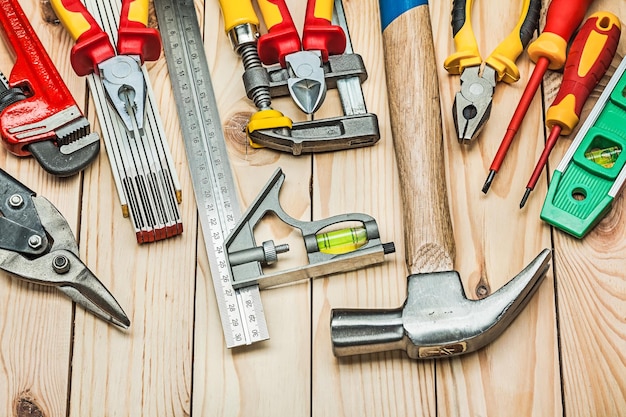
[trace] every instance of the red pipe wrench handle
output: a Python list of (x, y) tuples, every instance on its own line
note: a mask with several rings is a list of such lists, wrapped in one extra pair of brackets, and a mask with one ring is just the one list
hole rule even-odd
[(272, 65), (280, 62), (281, 66), (285, 68), (285, 56), (302, 50), (300, 38), (287, 6), (284, 0), (258, 0), (258, 4), (263, 16), (263, 18), (268, 29), (268, 33), (261, 36), (258, 42), (258, 51), (261, 61), (266, 65)]
[(26, 98), (10, 105), (0, 113), (0, 133), (8, 151), (19, 156), (27, 156), (31, 153), (26, 149), (27, 145), (37, 142), (57, 139), (54, 131), (44, 131), (40, 134), (26, 135), (21, 131), (24, 126), (36, 126), (76, 104), (65, 84), (24, 13), (17, 0), (2, 0), (0, 4), (0, 25), (3, 37), (10, 45), (16, 57), (14, 66), (8, 79), (10, 88), (19, 88)]
[(122, 4), (120, 23), (118, 32), (117, 53), (123, 55), (139, 55), (142, 64), (145, 61), (155, 61), (159, 58), (161, 49), (161, 41), (159, 33), (156, 29), (148, 27), (148, 10), (149, 0), (124, 0)]
[(329, 55), (338, 55), (344, 53), (346, 46), (346, 35), (341, 27), (331, 23), (334, 3), (333, 0), (309, 0), (307, 4), (306, 15), (302, 40), (304, 50), (320, 50), (323, 62), (327, 62)]

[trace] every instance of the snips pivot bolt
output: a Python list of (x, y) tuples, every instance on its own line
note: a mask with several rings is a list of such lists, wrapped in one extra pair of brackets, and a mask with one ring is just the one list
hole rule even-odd
[(67, 273), (70, 269), (70, 261), (66, 256), (62, 255), (59, 255), (54, 257), (52, 264), (53, 270), (59, 274), (63, 274)]
[(9, 203), (10, 207), (17, 209), (21, 207), (23, 205), (24, 201), (22, 196), (18, 194), (12, 194), (9, 199)]
[(42, 247), (43, 241), (41, 237), (37, 235), (32, 235), (28, 240), (28, 244), (32, 249), (36, 250)]

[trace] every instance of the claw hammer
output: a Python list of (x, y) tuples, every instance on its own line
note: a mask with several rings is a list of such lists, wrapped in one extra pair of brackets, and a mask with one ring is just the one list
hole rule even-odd
[(475, 351), (498, 337), (529, 301), (549, 268), (550, 250), (545, 249), (519, 274), (496, 292), (480, 300), (467, 300), (459, 274), (452, 269), (455, 255), (455, 247), (447, 199), (444, 166), (441, 162), (443, 153), (443, 139), (437, 74), (430, 18), (427, 0), (380, 0), (381, 18), (391, 125), (402, 194), (407, 268), (410, 274), (408, 278), (408, 297), (402, 307), (390, 310), (344, 309), (331, 311), (331, 338), (334, 354), (340, 356), (405, 349), (409, 357), (418, 359), (457, 355)]

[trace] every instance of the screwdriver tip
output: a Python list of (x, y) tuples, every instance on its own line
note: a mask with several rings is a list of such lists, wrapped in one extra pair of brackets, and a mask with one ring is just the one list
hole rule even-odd
[(492, 170), (491, 169), (486, 180), (483, 186), (482, 191), (482, 192), (486, 194), (488, 191), (495, 176), (497, 172), (498, 171)]
[(522, 209), (525, 205), (532, 190), (532, 188), (527, 187), (523, 197), (520, 203), (520, 209)]

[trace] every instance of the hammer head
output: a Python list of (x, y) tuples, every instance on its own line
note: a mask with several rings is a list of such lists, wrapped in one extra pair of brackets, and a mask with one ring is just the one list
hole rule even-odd
[(408, 277), (408, 297), (403, 307), (395, 310), (333, 310), (331, 316), (331, 338), (335, 355), (342, 356), (400, 349), (406, 351), (409, 357), (419, 359), (458, 355), (478, 350), (498, 337), (522, 310), (537, 289), (549, 267), (550, 250), (544, 249), (524, 270), (493, 294), (481, 300), (469, 300), (465, 295), (460, 277), (456, 271), (415, 274)]

